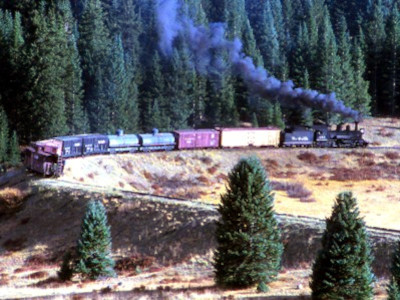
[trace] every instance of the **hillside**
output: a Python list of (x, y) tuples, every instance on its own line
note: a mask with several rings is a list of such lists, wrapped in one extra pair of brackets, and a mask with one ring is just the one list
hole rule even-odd
[[(345, 190), (352, 190), (357, 198), (363, 215), (369, 226), (400, 229), (398, 221), (399, 210), (392, 209), (399, 200), (400, 160), (399, 149), (390, 147), (400, 146), (400, 122), (395, 119), (368, 119), (360, 126), (366, 129), (366, 138), (371, 144), (370, 148), (362, 149), (247, 149), (182, 151), (132, 154), (113, 156), (96, 156), (67, 160), (64, 176), (60, 179), (72, 183), (99, 185), (113, 189), (118, 189), (179, 198), (198, 200), (205, 203), (218, 204), (220, 194), (224, 193), (226, 176), (235, 163), (243, 156), (258, 155), (268, 171), (270, 180), (276, 191), (276, 209), (278, 213), (324, 218), (330, 214), (333, 201), (338, 193)], [(383, 210), (376, 210), (380, 206)]]
[[(272, 284), (266, 299), (306, 299), (310, 292), (308, 285), (311, 264), (319, 247), (324, 224), (322, 219), (329, 214), (336, 194), (343, 190), (352, 190), (359, 201), (360, 208), (368, 226), (384, 228), (399, 229), (396, 219), (398, 215), (400, 157), (398, 147), (400, 121), (390, 119), (370, 119), (361, 124), (367, 131), (367, 139), (374, 145), (366, 149), (262, 149), (167, 152), (86, 157), (68, 160), (64, 176), (58, 179), (45, 179), (18, 171), (0, 179), (0, 255), (2, 263), (0, 267), (0, 298), (44, 297), (67, 298), (76, 293), (82, 298), (98, 298), (121, 299), (140, 296), (144, 299), (167, 298), (192, 298), (215, 299), (225, 296), (251, 298), (257, 295), (254, 290), (225, 291), (215, 288), (213, 281), (212, 254), (215, 244), (213, 236), (215, 222), (218, 217), (215, 206), (224, 190), (227, 173), (241, 156), (258, 155), (266, 167), (276, 192), (276, 207), (285, 245), (284, 266), (278, 281)], [(86, 203), (91, 199), (101, 199), (106, 206), (112, 231), (114, 255), (120, 266), (117, 278), (88, 282), (75, 281), (67, 284), (57, 282), (56, 275), (63, 253), (75, 245)], [(399, 232), (370, 229), (376, 260), (374, 268), (378, 278), (387, 272), (392, 246), (399, 237)], [(375, 291), (377, 299), (384, 299), (386, 279), (379, 279)], [(300, 254), (298, 249), (308, 249)]]

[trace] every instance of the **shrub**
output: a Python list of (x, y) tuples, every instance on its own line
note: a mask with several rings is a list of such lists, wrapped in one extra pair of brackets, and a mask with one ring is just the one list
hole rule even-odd
[(318, 254), (313, 267), (312, 279), (310, 284), (313, 299), (373, 299), (373, 275), (371, 268), (372, 257), (364, 222), (359, 215), (356, 200), (350, 192), (339, 194), (336, 200), (331, 217), (326, 220), (326, 229), (324, 232), (322, 240), (322, 248)]
[(132, 255), (132, 256), (125, 258), (120, 259), (116, 261), (115, 269), (120, 273), (131, 272), (137, 273), (144, 269), (150, 268), (155, 262), (155, 258), (153, 257), (138, 255)]
[(400, 154), (397, 152), (386, 152), (385, 155), (385, 157), (391, 160), (395, 160), (400, 159)]
[(400, 300), (400, 242), (398, 242), (392, 258), (391, 273), (391, 277), (390, 282), (387, 288), (388, 296), (388, 300)]
[(68, 281), (72, 279), (74, 272), (73, 257), (71, 251), (69, 251), (64, 255), (60, 271), (57, 272), (58, 278), (63, 281)]
[(274, 198), (267, 179), (265, 171), (256, 157), (241, 159), (229, 174), (227, 193), (221, 196), (221, 203), (218, 210), (222, 218), (217, 222), (216, 237), (218, 243), (214, 259), (215, 277), (217, 285), (227, 287), (246, 287), (256, 284), (264, 290), (264, 284), (274, 280), (280, 268), (281, 257), (283, 248), (280, 238), (280, 233), (273, 209)]
[(76, 264), (74, 270), (75, 273), (81, 274), (84, 278), (95, 279), (102, 276), (115, 276), (114, 268), (114, 262), (111, 257), (111, 237), (110, 228), (107, 224), (107, 217), (105, 209), (103, 205), (100, 201), (91, 201), (88, 205), (82, 224), (81, 229), (80, 239), (78, 240), (76, 254)]
[(19, 210), (22, 205), (25, 198), (25, 194), (18, 189), (14, 188), (5, 188), (0, 191), (0, 215), (3, 214), (10, 214), (15, 212)]
[(309, 198), (312, 194), (312, 192), (305, 188), (303, 184), (301, 183), (280, 182), (276, 181), (272, 181), (270, 185), (273, 190), (286, 191), (289, 197), (294, 198), (300, 198), (304, 200), (304, 199)]
[(296, 157), (300, 160), (309, 164), (314, 164), (318, 162), (318, 157), (314, 154), (310, 152), (302, 152)]

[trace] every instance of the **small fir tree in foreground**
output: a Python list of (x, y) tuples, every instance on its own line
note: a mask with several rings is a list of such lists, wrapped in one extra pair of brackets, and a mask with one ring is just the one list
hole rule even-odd
[(400, 300), (400, 242), (398, 242), (396, 249), (393, 255), (392, 261), (391, 272), (391, 279), (387, 289), (388, 295), (388, 300)]
[(114, 262), (111, 256), (111, 237), (110, 228), (107, 224), (107, 218), (105, 209), (103, 205), (100, 201), (91, 201), (88, 205), (81, 227), (81, 234), (77, 244), (76, 261), (74, 272), (82, 275), (83, 278), (96, 279), (103, 276), (115, 276), (114, 268)]
[(247, 287), (257, 284), (260, 291), (267, 291), (266, 283), (273, 281), (276, 277), (281, 265), (281, 257), (283, 248), (280, 238), (280, 233), (273, 208), (274, 197), (271, 191), (266, 174), (258, 158), (252, 157), (240, 160), (230, 173), (228, 182), (227, 193), (221, 197), (221, 204), (218, 209), (222, 219), (217, 223), (216, 236), (218, 244), (214, 257), (215, 277), (217, 285), (224, 287)]
[(346, 192), (338, 195), (331, 217), (326, 220), (326, 229), (323, 235), (322, 242), (322, 248), (318, 254), (315, 262), (313, 266), (312, 280), (310, 284), (313, 299), (373, 299), (373, 275), (371, 268), (372, 257), (364, 222), (360, 217), (356, 201), (351, 192)]

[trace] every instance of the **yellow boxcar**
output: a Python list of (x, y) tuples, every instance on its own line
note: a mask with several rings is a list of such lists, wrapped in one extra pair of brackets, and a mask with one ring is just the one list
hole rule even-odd
[(277, 128), (271, 127), (266, 127), (264, 128), (224, 128), (220, 129), (221, 135), (220, 140), (221, 138), (220, 146), (226, 148), (247, 147), (251, 146), (258, 147), (278, 147), (280, 143), (280, 136), (281, 130)]

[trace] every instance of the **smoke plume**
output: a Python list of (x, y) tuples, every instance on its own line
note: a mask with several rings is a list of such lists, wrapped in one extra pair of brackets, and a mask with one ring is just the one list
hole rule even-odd
[(198, 72), (207, 73), (214, 68), (222, 68), (221, 60), (212, 59), (213, 53), (225, 51), (229, 54), (229, 59), (234, 69), (243, 79), (251, 92), (265, 98), (278, 100), (282, 105), (291, 106), (295, 106), (300, 105), (316, 109), (325, 112), (341, 114), (344, 118), (351, 118), (357, 121), (361, 118), (360, 113), (344, 105), (343, 101), (336, 99), (335, 93), (327, 94), (322, 94), (314, 90), (309, 90), (295, 87), (292, 81), (283, 82), (276, 78), (268, 74), (267, 70), (261, 67), (256, 67), (252, 59), (244, 54), (242, 50), (242, 42), (238, 39), (230, 41), (225, 38), (225, 25), (221, 23), (211, 23), (208, 27), (200, 26), (196, 26), (193, 21), (187, 16), (183, 16), (178, 14), (179, 5), (178, 0), (158, 0), (158, 4), (156, 13), (159, 36), (159, 46), (164, 55), (170, 56), (173, 50), (173, 45), (174, 41), (178, 36), (184, 38), (193, 56), (194, 63)]

